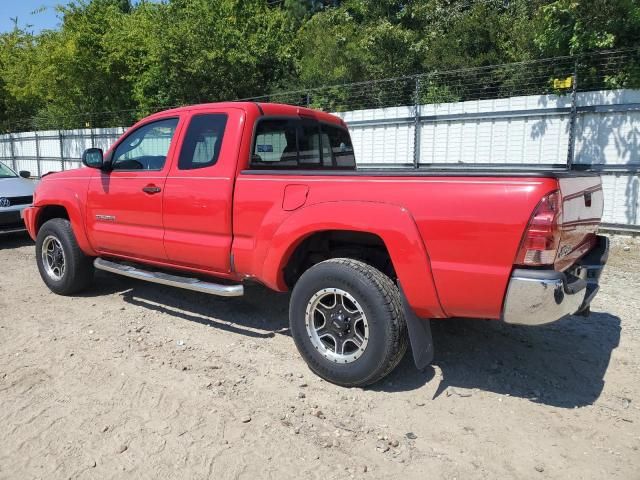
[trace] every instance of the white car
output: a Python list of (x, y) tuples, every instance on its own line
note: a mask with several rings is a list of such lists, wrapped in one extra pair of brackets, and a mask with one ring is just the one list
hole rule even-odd
[(26, 230), (21, 214), (23, 209), (31, 205), (33, 200), (33, 194), (36, 184), (34, 181), (28, 179), (31, 173), (27, 171), (22, 171), (18, 174), (4, 164), (0, 162), (0, 234), (17, 232)]

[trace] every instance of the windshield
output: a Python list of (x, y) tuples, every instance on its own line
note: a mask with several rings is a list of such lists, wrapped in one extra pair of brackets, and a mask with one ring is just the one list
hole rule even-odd
[(10, 178), (17, 177), (17, 175), (10, 169), (2, 163), (0, 161), (0, 178)]

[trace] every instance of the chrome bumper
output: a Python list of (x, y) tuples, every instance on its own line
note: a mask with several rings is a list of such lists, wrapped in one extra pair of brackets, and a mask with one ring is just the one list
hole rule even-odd
[(607, 237), (598, 236), (598, 243), (590, 252), (566, 272), (559, 272), (551, 270), (514, 269), (508, 287), (503, 310), (503, 319), (506, 323), (528, 325), (540, 325), (556, 321), (568, 315), (577, 314), (588, 314), (590, 303), (599, 289), (598, 281), (608, 257), (609, 243)]

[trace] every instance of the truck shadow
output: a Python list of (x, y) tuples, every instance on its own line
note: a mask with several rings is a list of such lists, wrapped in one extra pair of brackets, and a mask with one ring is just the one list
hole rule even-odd
[(569, 317), (550, 325), (534, 327), (515, 326), (489, 320), (455, 319), (431, 322), (435, 348), (435, 360), (423, 373), (416, 370), (409, 353), (399, 367), (381, 385), (370, 387), (375, 390), (402, 391), (418, 389), (435, 377), (435, 366), (442, 371), (442, 377), (433, 398), (437, 398), (444, 393), (448, 395), (473, 396), (475, 390), (528, 399), (533, 402), (564, 408), (570, 408), (591, 405), (600, 395), (604, 385), (604, 378), (612, 352), (620, 344), (620, 317), (602, 312), (593, 312), (589, 318)]
[[(440, 370), (442, 374), (433, 399), (444, 395), (478, 395), (482, 392), (491, 392), (564, 408), (591, 405), (601, 394), (612, 351), (618, 346), (620, 338), (620, 318), (604, 312), (593, 312), (589, 318), (570, 317), (550, 325), (534, 327), (514, 326), (491, 320), (453, 319), (431, 322), (435, 348), (435, 358), (432, 365), (423, 371), (417, 371), (410, 351), (391, 375), (369, 388), (375, 391), (397, 392), (417, 390), (436, 380), (435, 370)], [(162, 286), (98, 272), (94, 288), (84, 295), (96, 296), (118, 292), (126, 303), (229, 332), (255, 338), (270, 338), (277, 334), (288, 335), (288, 294), (278, 294), (258, 285), (248, 285), (245, 297), (223, 298)]]
[(128, 304), (169, 315), (210, 327), (255, 338), (269, 338), (277, 334), (288, 334), (288, 294), (279, 294), (257, 285), (245, 286), (246, 296), (234, 298), (223, 298), (191, 291), (178, 289), (112, 275), (97, 273), (94, 287), (83, 295), (92, 297), (119, 292), (123, 300)]

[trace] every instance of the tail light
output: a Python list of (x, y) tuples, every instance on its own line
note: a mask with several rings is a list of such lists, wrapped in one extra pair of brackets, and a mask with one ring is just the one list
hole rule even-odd
[(552, 265), (555, 260), (561, 236), (560, 226), (562, 222), (562, 198), (559, 190), (544, 196), (536, 207), (524, 233), (516, 259), (515, 264), (522, 266), (535, 266)]

